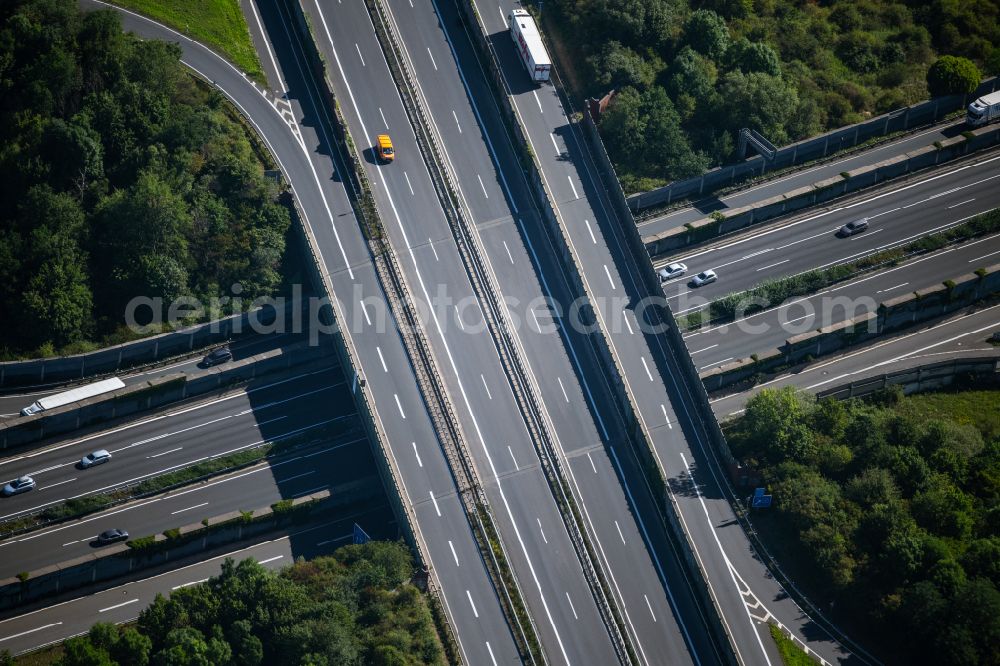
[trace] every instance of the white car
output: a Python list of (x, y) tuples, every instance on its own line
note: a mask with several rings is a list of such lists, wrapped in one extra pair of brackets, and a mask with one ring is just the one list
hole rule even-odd
[(679, 277), (686, 273), (687, 269), (686, 265), (682, 263), (672, 263), (661, 269), (658, 273), (661, 282), (665, 282), (672, 279)]
[(699, 287), (717, 281), (717, 274), (712, 270), (707, 270), (698, 274), (692, 278), (691, 282), (695, 287)]
[(108, 462), (112, 456), (107, 450), (97, 450), (88, 454), (82, 458), (79, 464), (80, 468), (84, 469)]

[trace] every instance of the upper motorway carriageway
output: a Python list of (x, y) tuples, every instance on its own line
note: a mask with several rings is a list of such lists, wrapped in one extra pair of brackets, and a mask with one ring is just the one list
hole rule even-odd
[[(552, 426), (556, 445), (613, 592), (640, 663), (711, 663), (717, 658), (683, 572), (669, 543), (644, 484), (622, 419), (608, 393), (607, 379), (586, 334), (572, 326), (572, 317), (555, 314), (570, 311), (572, 299), (570, 281), (539, 215), (473, 44), (454, 2), (383, 2), (401, 39), (401, 49), (415, 75), (415, 85), (427, 111), (468, 216), (472, 220), (487, 264), (509, 312), (528, 369)], [(554, 308), (540, 305), (550, 298)]]
[(638, 407), (640, 423), (668, 480), (677, 510), (731, 638), (738, 661), (745, 664), (780, 664), (780, 660), (767, 633), (765, 619), (779, 622), (829, 663), (851, 659), (851, 655), (797, 606), (756, 557), (747, 536), (740, 530), (726, 493), (726, 483), (715, 460), (693, 396), (683, 380), (678, 360), (662, 335), (647, 335), (635, 323), (632, 307), (647, 295), (629, 254), (620, 224), (607, 206), (580, 129), (569, 122), (556, 90), (552, 86), (530, 87), (513, 47), (509, 45), (504, 17), (514, 5), (510, 1), (496, 6), (476, 1), (475, 6), (495, 44), (504, 76), (535, 155), (541, 163), (543, 176), (555, 200), (557, 212), (583, 269), (583, 278), (610, 333), (611, 350), (623, 370), (626, 387)]
[(713, 212), (750, 205), (812, 183), (836, 176), (843, 172), (874, 164), (919, 148), (923, 148), (939, 140), (955, 137), (967, 128), (963, 121), (945, 123), (908, 135), (902, 138), (837, 159), (795, 171), (787, 175), (770, 179), (762, 183), (719, 197), (708, 197), (691, 205), (656, 216), (638, 223), (640, 233), (644, 236), (651, 236), (671, 228), (678, 227), (703, 218)]
[[(458, 635), (463, 656), (468, 663), (517, 662), (518, 652), (456, 492), (455, 484), (429, 417), (394, 321), (380, 327), (375, 310), (385, 300), (367, 248), (339, 175), (342, 171), (333, 156), (335, 152), (320, 97), (288, 22), (278, 15), (274, 2), (248, 6), (250, 28), (266, 46), (261, 56), (271, 84), (268, 90), (258, 88), (238, 70), (201, 45), (176, 32), (137, 15), (122, 10), (124, 27), (145, 37), (180, 43), (183, 62), (230, 99), (249, 121), (274, 156), (294, 194), (306, 231), (314, 240), (322, 274), (338, 303), (337, 319), (364, 376), (366, 394), (392, 466), (398, 475), (403, 503), (411, 506), (424, 556), (442, 590), (445, 609)], [(108, 7), (93, 0), (80, 0), (85, 8)], [(354, 391), (363, 390), (353, 376), (347, 378)], [(475, 601), (476, 613), (469, 612), (470, 598)]]
[[(367, 160), (365, 164), (386, 231), (409, 282), (412, 297), (430, 306), (424, 328), (485, 488), (507, 555), (518, 580), (546, 655), (556, 663), (616, 663), (615, 649), (540, 463), (494, 340), (483, 325), (482, 305), (470, 281), (393, 80), (364, 3), (303, 2), (327, 62), (334, 89), (353, 136), (370, 144), (378, 134), (390, 133), (397, 154), (391, 166)], [(470, 122), (462, 132), (475, 132), (475, 124)]]
[[(855, 261), (878, 252), (902, 246), (929, 234), (940, 233), (959, 225), (976, 215), (1000, 207), (1000, 154), (989, 154), (959, 165), (949, 166), (902, 185), (886, 187), (844, 201), (835, 206), (725, 237), (707, 246), (695, 248), (655, 262), (657, 268), (675, 261), (685, 262), (689, 270), (688, 275), (663, 284), (664, 292), (674, 314), (683, 315), (701, 307), (706, 300), (749, 289), (760, 282)], [(691, 274), (708, 269), (715, 270), (720, 277), (716, 283), (693, 289), (688, 285)], [(846, 223), (862, 218), (870, 221), (867, 231), (843, 238), (835, 234)], [(688, 302), (697, 297), (700, 302)]]

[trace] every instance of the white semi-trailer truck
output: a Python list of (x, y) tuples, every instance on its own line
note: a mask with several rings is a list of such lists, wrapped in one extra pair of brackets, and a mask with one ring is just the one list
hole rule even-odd
[(979, 98), (967, 107), (967, 116), (966, 121), (969, 126), (981, 126), (995, 121), (1000, 120), (1000, 90)]
[(122, 388), (126, 385), (117, 377), (107, 379), (42, 398), (21, 410), (21, 415), (26, 416), (66, 405), (101, 394)]
[(519, 54), (529, 74), (534, 81), (548, 81), (551, 73), (551, 62), (543, 43), (537, 27), (529, 12), (523, 9), (513, 9), (508, 16), (508, 22), (512, 39)]

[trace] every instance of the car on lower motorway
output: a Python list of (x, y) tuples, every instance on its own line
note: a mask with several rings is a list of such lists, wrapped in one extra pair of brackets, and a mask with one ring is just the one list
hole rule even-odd
[(118, 542), (125, 541), (129, 538), (129, 533), (123, 529), (114, 528), (105, 531), (99, 534), (96, 538), (97, 545), (105, 545)]
[(717, 274), (712, 270), (706, 270), (694, 276), (691, 281), (691, 285), (695, 287), (700, 287), (715, 282), (718, 278)]
[(848, 237), (864, 231), (868, 229), (869, 225), (867, 218), (860, 218), (860, 219), (852, 221), (846, 224), (838, 230), (837, 235), (841, 237)]
[(28, 476), (21, 476), (7, 483), (0, 492), (4, 496), (10, 496), (15, 495), (32, 490), (36, 487), (36, 484), (32, 477)]
[(686, 265), (677, 261), (668, 265), (658, 271), (659, 278), (661, 283), (684, 275), (688, 270)]
[(100, 449), (92, 452), (83, 457), (79, 462), (79, 466), (81, 469), (85, 469), (108, 462), (112, 456), (107, 450)]
[(231, 350), (227, 347), (221, 347), (221, 348), (214, 350), (205, 356), (199, 364), (202, 367), (206, 368), (230, 361), (233, 357)]

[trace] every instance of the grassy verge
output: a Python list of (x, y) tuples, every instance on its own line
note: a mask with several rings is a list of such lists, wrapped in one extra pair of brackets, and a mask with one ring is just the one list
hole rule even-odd
[(780, 629), (775, 624), (769, 624), (769, 631), (777, 647), (785, 666), (815, 666), (816, 662), (811, 658), (791, 640), (784, 635)]
[(917, 394), (909, 396), (897, 406), (897, 411), (914, 416), (923, 415), (927, 418), (935, 418), (950, 419), (960, 424), (973, 426), (981, 431), (986, 442), (1000, 436), (1000, 391), (992, 390), (962, 390), (958, 391)]
[(746, 316), (774, 306), (789, 298), (813, 294), (822, 289), (875, 269), (891, 266), (912, 255), (941, 249), (950, 244), (1000, 232), (1000, 209), (995, 209), (972, 218), (964, 223), (942, 232), (928, 235), (902, 246), (869, 255), (853, 262), (835, 265), (828, 268), (763, 282), (749, 290), (730, 294), (711, 302), (705, 310), (699, 311), (677, 318), (678, 326), (686, 330), (691, 330), (705, 324), (729, 322), (740, 316)]
[(176, 29), (188, 36), (211, 47), (226, 57), (249, 76), (258, 82), (266, 83), (266, 79), (250, 37), (249, 31), (238, 0), (199, 0), (195, 3), (188, 0), (115, 0), (116, 4), (142, 13)]

